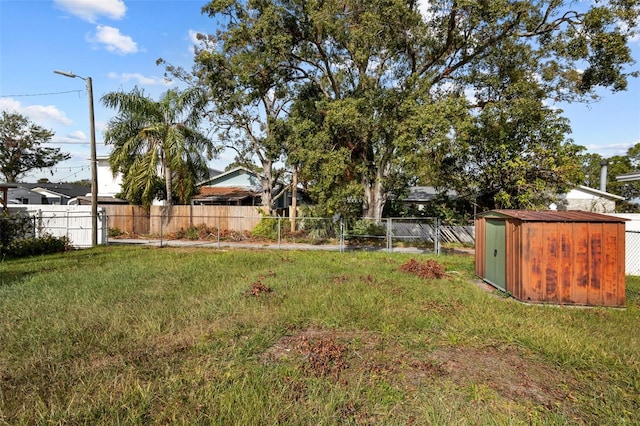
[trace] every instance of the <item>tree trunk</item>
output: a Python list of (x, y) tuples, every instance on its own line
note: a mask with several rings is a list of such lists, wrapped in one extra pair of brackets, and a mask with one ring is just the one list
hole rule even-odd
[(293, 167), (292, 186), (292, 196), (290, 212), (291, 228), (291, 233), (294, 233), (296, 230), (297, 206), (297, 190), (298, 178), (297, 167), (295, 166)]
[(260, 175), (260, 179), (262, 187), (262, 191), (261, 200), (262, 198), (261, 206), (264, 210), (267, 215), (270, 216), (273, 214), (273, 199), (272, 191), (274, 184), (273, 180), (272, 167), (272, 162), (267, 160), (262, 161), (263, 169), (262, 173)]
[(165, 171), (166, 195), (166, 205), (171, 206), (172, 204), (172, 178), (171, 180), (172, 174), (170, 168), (166, 165), (166, 161), (164, 167)]
[(362, 179), (362, 183), (364, 192), (363, 211), (363, 217), (373, 219), (378, 224), (381, 220), (384, 206), (389, 195), (383, 192), (383, 175), (385, 174), (378, 169), (376, 172), (373, 182), (366, 173)]

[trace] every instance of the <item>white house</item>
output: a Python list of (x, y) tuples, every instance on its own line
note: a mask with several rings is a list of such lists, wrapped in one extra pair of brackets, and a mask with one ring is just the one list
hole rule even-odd
[(569, 210), (576, 210), (593, 212), (598, 213), (610, 213), (615, 211), (617, 201), (623, 201), (624, 197), (581, 185), (567, 193), (559, 196), (558, 200), (555, 204), (557, 209), (562, 211)]
[(112, 197), (121, 192), (122, 181), (122, 177), (121, 173), (117, 173), (115, 178), (109, 164), (109, 156), (99, 156), (96, 158), (97, 162), (98, 196)]

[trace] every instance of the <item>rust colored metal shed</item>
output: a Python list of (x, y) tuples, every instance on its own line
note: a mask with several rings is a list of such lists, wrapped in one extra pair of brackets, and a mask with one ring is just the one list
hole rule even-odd
[(476, 219), (476, 274), (491, 285), (511, 294), (516, 299), (528, 302), (599, 306), (625, 306), (625, 219), (601, 214), (581, 211), (551, 211), (493, 210), (479, 215)]

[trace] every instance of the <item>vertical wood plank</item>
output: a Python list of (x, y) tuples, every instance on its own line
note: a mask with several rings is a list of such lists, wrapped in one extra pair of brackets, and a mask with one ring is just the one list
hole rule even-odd
[(544, 288), (543, 301), (556, 303), (560, 301), (558, 288), (559, 280), (559, 237), (558, 223), (552, 222), (545, 225), (545, 236), (543, 244), (544, 258)]
[(523, 300), (536, 302), (542, 300), (543, 284), (543, 249), (542, 242), (544, 238), (543, 224), (536, 222), (528, 222), (526, 225), (527, 230), (526, 235), (527, 244), (526, 245), (527, 258), (529, 267), (524, 273), (528, 275), (525, 281), (526, 285), (523, 288)]
[(573, 246), (573, 233), (574, 224), (568, 223), (562, 223), (558, 225), (559, 233), (560, 254), (559, 265), (559, 298), (562, 303), (573, 303), (572, 294), (572, 288), (574, 280), (574, 260), (575, 256)]
[(606, 306), (616, 306), (618, 297), (617, 293), (618, 289), (618, 281), (619, 281), (617, 264), (618, 258), (617, 224), (613, 223), (607, 223), (603, 225), (603, 273), (602, 290), (603, 304)]
[(603, 291), (602, 287), (603, 277), (603, 223), (588, 223), (589, 233), (589, 243), (590, 277), (588, 291), (588, 305), (603, 305)]
[(578, 304), (587, 304), (588, 300), (588, 290), (590, 278), (588, 228), (588, 224), (580, 222), (574, 224), (572, 237), (575, 253), (574, 260), (574, 282), (572, 294), (572, 302)]

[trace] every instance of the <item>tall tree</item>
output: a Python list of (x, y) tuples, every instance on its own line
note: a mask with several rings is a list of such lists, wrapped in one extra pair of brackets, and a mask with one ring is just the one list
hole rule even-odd
[(2, 111), (0, 123), (0, 174), (6, 182), (14, 183), (26, 173), (32, 170), (38, 170), (51, 167), (62, 161), (69, 159), (71, 155), (61, 152), (60, 148), (44, 147), (40, 145), (50, 141), (55, 133), (31, 122), (21, 114)]
[[(332, 0), (324, 1), (284, 0), (266, 1), (214, 0), (204, 7), (204, 12), (221, 19), (222, 29), (211, 38), (215, 50), (209, 53), (201, 52), (198, 61), (214, 58), (217, 65), (233, 59), (221, 45), (231, 45), (236, 51), (259, 48), (262, 54), (255, 66), (244, 69), (251, 78), (264, 75), (294, 83), (309, 82), (319, 88), (325, 100), (323, 132), (331, 138), (326, 141), (325, 152), (335, 153), (340, 148), (350, 151), (350, 177), (359, 183), (364, 215), (379, 219), (393, 180), (401, 173), (409, 173), (407, 159), (437, 146), (471, 143), (459, 139), (464, 133), (459, 122), (474, 121), (486, 107), (485, 121), (497, 113), (495, 100), (510, 86), (497, 81), (482, 82), (498, 68), (507, 79), (532, 85), (542, 94), (535, 96), (535, 107), (547, 115), (539, 99), (573, 100), (589, 98), (596, 87), (610, 87), (614, 90), (624, 90), (629, 75), (624, 66), (632, 61), (627, 42), (634, 34), (639, 5), (635, 2), (602, 1), (591, 4), (558, 0), (465, 2), (454, 0), (419, 2), (412, 0)], [(467, 111), (447, 124), (443, 112), (458, 110), (464, 100), (463, 93), (483, 102), (469, 102)], [(231, 74), (211, 72), (217, 78), (238, 78), (239, 74), (231, 70)], [(525, 154), (531, 156), (549, 153), (543, 149)], [(515, 205), (518, 198), (510, 195), (508, 204)], [(513, 144), (518, 141), (503, 138), (503, 142)]]
[(157, 102), (148, 97), (143, 90), (136, 87), (130, 92), (111, 92), (104, 95), (101, 99), (105, 106), (118, 109), (118, 115), (109, 121), (105, 135), (105, 143), (114, 145), (110, 158), (110, 164), (114, 173), (121, 172), (123, 176), (123, 196), (131, 202), (149, 206), (158, 193), (158, 187), (162, 180), (159, 176), (159, 171), (163, 175), (167, 202), (170, 206), (175, 196), (180, 203), (187, 203), (196, 190), (196, 183), (208, 177), (208, 169), (207, 160), (214, 157), (214, 144), (199, 128), (207, 102), (204, 92), (197, 88), (180, 91), (173, 89), (166, 91)]
[[(243, 23), (230, 23), (227, 31), (208, 36), (200, 35), (200, 45), (196, 47), (195, 65), (191, 74), (182, 69), (166, 64), (161, 58), (158, 62), (165, 64), (172, 75), (208, 90), (208, 95), (213, 107), (209, 114), (218, 129), (218, 136), (224, 147), (236, 151), (235, 164), (241, 165), (253, 171), (259, 176), (262, 187), (261, 202), (263, 210), (268, 214), (272, 213), (275, 199), (280, 195), (273, 192), (282, 173), (276, 166), (285, 156), (286, 128), (283, 122), (287, 106), (291, 102), (289, 73), (281, 63), (287, 60), (290, 44), (288, 35), (277, 6), (267, 2), (261, 2), (261, 16), (242, 15)], [(211, 4), (203, 9), (214, 16), (217, 6)], [(220, 11), (228, 20), (233, 20), (233, 12)]]

